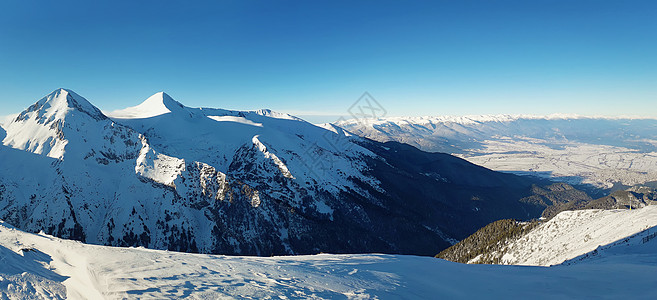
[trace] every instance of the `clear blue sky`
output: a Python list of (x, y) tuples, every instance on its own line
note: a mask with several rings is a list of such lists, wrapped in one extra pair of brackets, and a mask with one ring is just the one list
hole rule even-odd
[(106, 111), (135, 105), (155, 92), (165, 91), (185, 105), (243, 109), (269, 108), (301, 115), (313, 114), (342, 115), (364, 91), (369, 91), (393, 115), (447, 115), (514, 113), (542, 114), (557, 113), (657, 116), (657, 1), (579, 1), (575, 0), (465, 1), (271, 1), (50, 1), (6, 0), (0, 6), (0, 115), (18, 112), (54, 89), (61, 87), (72, 89)]

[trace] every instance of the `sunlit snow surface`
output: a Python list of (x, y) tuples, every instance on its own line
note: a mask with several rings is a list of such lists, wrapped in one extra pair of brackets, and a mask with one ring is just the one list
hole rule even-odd
[[(657, 230), (657, 206), (648, 206), (641, 209), (627, 210), (589, 210), (565, 211), (559, 214), (549, 221), (535, 228), (527, 234), (509, 244), (502, 259), (502, 263), (517, 265), (533, 265), (546, 266), (555, 265), (593, 251), (597, 248), (626, 238), (638, 234), (643, 237)], [(657, 260), (657, 250), (654, 256)], [(656, 238), (653, 243), (657, 243)]]
[(232, 122), (249, 125), (258, 127), (262, 127), (262, 123), (256, 123), (247, 119), (243, 117), (229, 116), (208, 116), (208, 118), (220, 122)]
[[(488, 265), (465, 265), (427, 257), (368, 254), (358, 255), (335, 255), (325, 254), (310, 256), (270, 257), (249, 257), (188, 254), (138, 248), (120, 248), (88, 245), (47, 236), (24, 233), (0, 221), (0, 298), (106, 298), (110, 299), (131, 298), (154, 299), (185, 297), (201, 298), (290, 299), (427, 299), (454, 298), (466, 299), (481, 298), (536, 298), (541, 299), (584, 298), (593, 299), (606, 298), (653, 299), (657, 292), (657, 239), (643, 243), (641, 237), (631, 239), (627, 242), (608, 246), (591, 257), (581, 257), (574, 264), (551, 267), (531, 267)], [(581, 216), (571, 214), (557, 219), (580, 219), (582, 224), (593, 221), (608, 222), (619, 228), (625, 228), (619, 224), (631, 219), (654, 218), (657, 206), (628, 212), (583, 211)], [(634, 232), (635, 228), (629, 226), (626, 232)]]
[(358, 135), (381, 141), (396, 141), (410, 144), (426, 151), (452, 153), (471, 162), (494, 170), (541, 176), (571, 183), (583, 183), (608, 188), (617, 183), (632, 185), (657, 180), (657, 119), (647, 119), (588, 117), (568, 115), (535, 116), (523, 115), (484, 115), (455, 117), (446, 116), (428, 117), (394, 117), (371, 120), (364, 119), (342, 121), (337, 124)]
[(146, 99), (144, 102), (136, 106), (127, 108), (120, 110), (114, 111), (107, 114), (109, 116), (116, 118), (148, 118), (157, 116), (171, 112), (166, 105), (167, 100), (169, 102), (173, 101), (169, 96), (162, 92), (159, 92)]

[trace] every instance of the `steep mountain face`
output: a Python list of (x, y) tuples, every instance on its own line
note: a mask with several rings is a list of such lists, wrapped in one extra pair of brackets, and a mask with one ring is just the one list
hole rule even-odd
[(3, 127), (3, 145), (0, 149), (0, 218), (19, 228), (103, 245), (135, 246), (193, 252), (253, 255), (362, 252), (402, 253), (432, 255), (490, 222), (502, 218), (531, 218), (539, 216), (545, 205), (519, 200), (533, 194), (532, 187), (544, 183), (533, 179), (494, 172), (445, 154), (427, 153), (399, 143), (381, 143), (353, 136), (339, 127), (321, 128), (294, 117), (266, 110), (248, 112), (186, 107), (164, 93), (155, 94), (138, 106), (112, 113), (107, 117), (85, 99), (71, 91), (60, 89), (39, 101)]
[(423, 117), (343, 120), (336, 124), (357, 135), (383, 142), (396, 141), (413, 145), (425, 151), (451, 153), (479, 165), (496, 170), (535, 175), (575, 184), (588, 184), (607, 189), (619, 185), (631, 186), (654, 180), (657, 176), (657, 119), (603, 118), (555, 115), (546, 117), (498, 115), (493, 116), (439, 117)]

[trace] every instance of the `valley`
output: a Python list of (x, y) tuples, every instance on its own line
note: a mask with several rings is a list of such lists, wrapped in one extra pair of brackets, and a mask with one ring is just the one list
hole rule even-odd
[(533, 116), (529, 115), (493, 115), (487, 116), (439, 117), (396, 117), (377, 119), (346, 120), (337, 124), (358, 135), (380, 141), (397, 141), (410, 144), (426, 151), (451, 153), (474, 163), (494, 170), (542, 177), (578, 185), (588, 185), (600, 189), (622, 188), (653, 181), (657, 178), (657, 119), (645, 119), (590, 117), (571, 115)]

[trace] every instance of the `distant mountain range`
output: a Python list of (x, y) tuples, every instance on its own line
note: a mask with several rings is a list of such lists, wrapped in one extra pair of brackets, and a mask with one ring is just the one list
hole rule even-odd
[(25, 231), (40, 232), (95, 244), (119, 246), (134, 246), (192, 252), (253, 255), (370, 252), (433, 255), (492, 221), (505, 218), (528, 219), (538, 217), (551, 202), (531, 198), (547, 181), (492, 171), (447, 154), (425, 152), (397, 142), (378, 142), (352, 135), (338, 126), (319, 127), (292, 116), (267, 110), (245, 111), (187, 107), (163, 93), (157, 93), (137, 106), (105, 114), (81, 96), (69, 90), (59, 88), (2, 125), (0, 155), (0, 219)]
[(357, 135), (383, 142), (394, 141), (410, 144), (425, 151), (451, 153), (476, 164), (500, 171), (534, 175), (575, 184), (587, 184), (603, 189), (615, 188), (620, 189), (657, 180), (657, 119), (588, 117), (567, 115), (535, 116), (495, 115), (491, 116), (385, 118), (377, 119), (354, 119), (341, 121), (336, 124)]

